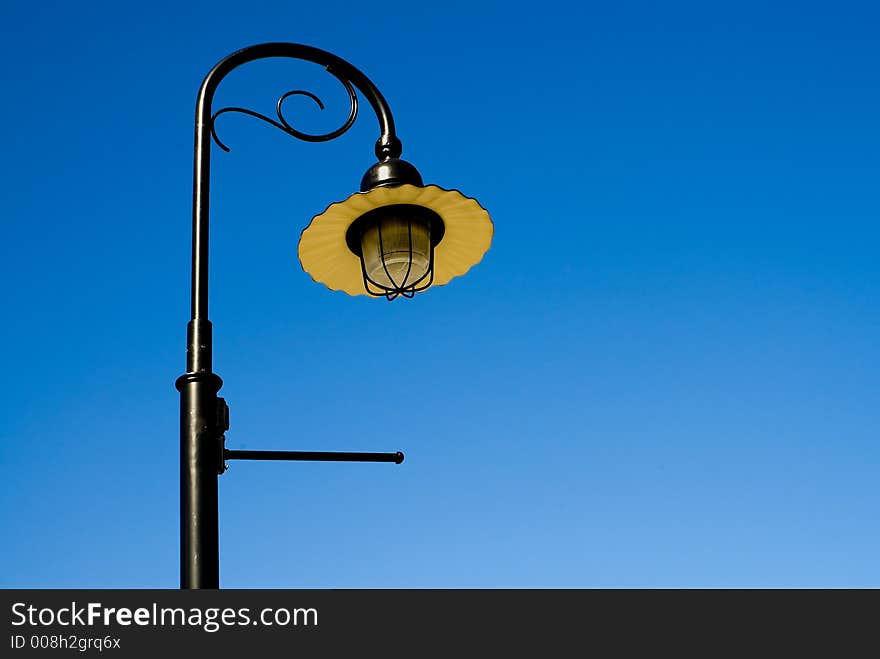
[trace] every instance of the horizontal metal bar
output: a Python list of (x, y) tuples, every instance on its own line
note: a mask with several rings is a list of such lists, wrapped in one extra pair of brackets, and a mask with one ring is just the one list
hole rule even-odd
[(245, 450), (228, 450), (224, 451), (224, 460), (274, 460), (297, 461), (332, 461), (355, 462), (392, 462), (400, 465), (404, 459), (404, 454), (400, 451), (393, 453), (326, 452), (294, 451), (273, 451), (261, 450), (257, 451)]

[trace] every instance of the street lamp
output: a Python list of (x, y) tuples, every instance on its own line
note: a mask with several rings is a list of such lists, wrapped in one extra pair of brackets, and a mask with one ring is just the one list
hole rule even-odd
[[(181, 397), (180, 434), (181, 588), (219, 588), (218, 505), (218, 476), (224, 472), (229, 459), (389, 462), (402, 463), (404, 454), (285, 451), (239, 451), (225, 449), (225, 432), (229, 426), (228, 406), (218, 394), (223, 382), (212, 370), (212, 327), (208, 317), (208, 258), (210, 160), (209, 137), (228, 152), (216, 131), (216, 118), (223, 113), (237, 112), (261, 119), (292, 136), (308, 142), (327, 142), (347, 132), (358, 115), (358, 90), (371, 105), (379, 122), (380, 136), (374, 148), (378, 162), (368, 169), (361, 182), (360, 191), (315, 216), (300, 236), (298, 254), (302, 267), (317, 282), (350, 295), (396, 298), (409, 297), (460, 276), (481, 260), (491, 243), (494, 225), (480, 203), (457, 192), (425, 184), (415, 166), (401, 159), (401, 142), (396, 136), (392, 114), (382, 94), (362, 72), (336, 55), (313, 47), (289, 43), (265, 43), (239, 50), (219, 62), (205, 77), (198, 94), (195, 121), (191, 319), (187, 327), (187, 370), (175, 381)], [(213, 95), (222, 79), (235, 68), (250, 61), (278, 57), (304, 60), (321, 65), (342, 83), (350, 99), (350, 113), (344, 124), (334, 131), (316, 136), (293, 128), (283, 116), (283, 102), (293, 94), (311, 97), (323, 110), (323, 103), (312, 93), (299, 90), (287, 92), (277, 101), (277, 120), (244, 108), (231, 107), (212, 112)]]

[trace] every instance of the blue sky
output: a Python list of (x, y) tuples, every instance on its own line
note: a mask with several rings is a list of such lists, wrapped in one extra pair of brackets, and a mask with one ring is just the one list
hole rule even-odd
[[(879, 587), (880, 349), (880, 228), (880, 52), (874, 3), (569, 3), (552, 1), (518, 9), (507, 3), (169, 3), (3, 3), (1, 132), (3, 220), (0, 448), (3, 587), (177, 587), (178, 583), (178, 399), (172, 382), (184, 369), (188, 313), (193, 112), (197, 87), (212, 64), (238, 48), (265, 41), (294, 41), (330, 50), (364, 70), (384, 93), (395, 114), (405, 154), (427, 181), (477, 197), (495, 219), (495, 242), (484, 260), (466, 276), (407, 302), (351, 298), (314, 284), (296, 262), (296, 238), (312, 216), (356, 190), (378, 132), (367, 105), (351, 132), (327, 145), (298, 142), (246, 116), (224, 116), (222, 134), (232, 153), (213, 152), (211, 293), (216, 365), (232, 413), (229, 448), (405, 451), (403, 466), (235, 462), (221, 480), (221, 585), (228, 587)], [(278, 95), (295, 87), (314, 91), (328, 104), (322, 114), (305, 99), (290, 99), (288, 117), (305, 131), (331, 130), (345, 116), (345, 92), (317, 66), (295, 62), (260, 62), (239, 69), (222, 84), (215, 108), (234, 104), (270, 114)]]

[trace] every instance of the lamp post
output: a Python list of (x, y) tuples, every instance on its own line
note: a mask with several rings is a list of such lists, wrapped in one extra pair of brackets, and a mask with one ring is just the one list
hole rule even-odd
[[(235, 111), (260, 119), (299, 139), (310, 142), (330, 141), (348, 131), (358, 114), (358, 91), (369, 103), (378, 118), (380, 136), (375, 146), (376, 163), (364, 174), (359, 191), (313, 218), (300, 237), (298, 253), (303, 270), (332, 290), (391, 299), (409, 297), (463, 274), (480, 260), (490, 245), (494, 228), (487, 212), (475, 201), (458, 192), (424, 185), (417, 168), (400, 158), (402, 148), (388, 104), (377, 88), (362, 72), (338, 56), (310, 46), (290, 43), (265, 43), (239, 50), (219, 62), (205, 77), (196, 99), (192, 244), (191, 317), (187, 327), (187, 371), (175, 381), (180, 395), (180, 510), (181, 516), (180, 569), (181, 589), (219, 588), (218, 505), (218, 478), (232, 459), (389, 462), (402, 463), (404, 454), (285, 451), (237, 451), (224, 449), (225, 433), (229, 426), (228, 406), (218, 394), (223, 382), (212, 370), (212, 326), (208, 316), (208, 265), (210, 150), (211, 137), (225, 152), (229, 150), (217, 135), (215, 123), (219, 115)], [(321, 65), (341, 82), (350, 97), (350, 113), (344, 124), (334, 131), (316, 136), (291, 127), (283, 113), (283, 102), (292, 95), (305, 95), (324, 108), (317, 96), (301, 89), (284, 93), (276, 103), (277, 120), (238, 106), (212, 112), (212, 101), (218, 85), (229, 72), (247, 62), (274, 57), (298, 59)]]

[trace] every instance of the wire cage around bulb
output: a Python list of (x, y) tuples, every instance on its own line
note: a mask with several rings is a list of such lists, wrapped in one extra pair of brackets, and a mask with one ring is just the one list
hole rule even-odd
[(346, 231), (346, 242), (351, 252), (358, 256), (365, 292), (372, 297), (384, 297), (390, 301), (400, 296), (410, 298), (432, 286), (434, 279), (434, 248), (444, 236), (445, 226), (439, 214), (429, 208), (413, 204), (392, 204), (371, 210), (357, 218)]

